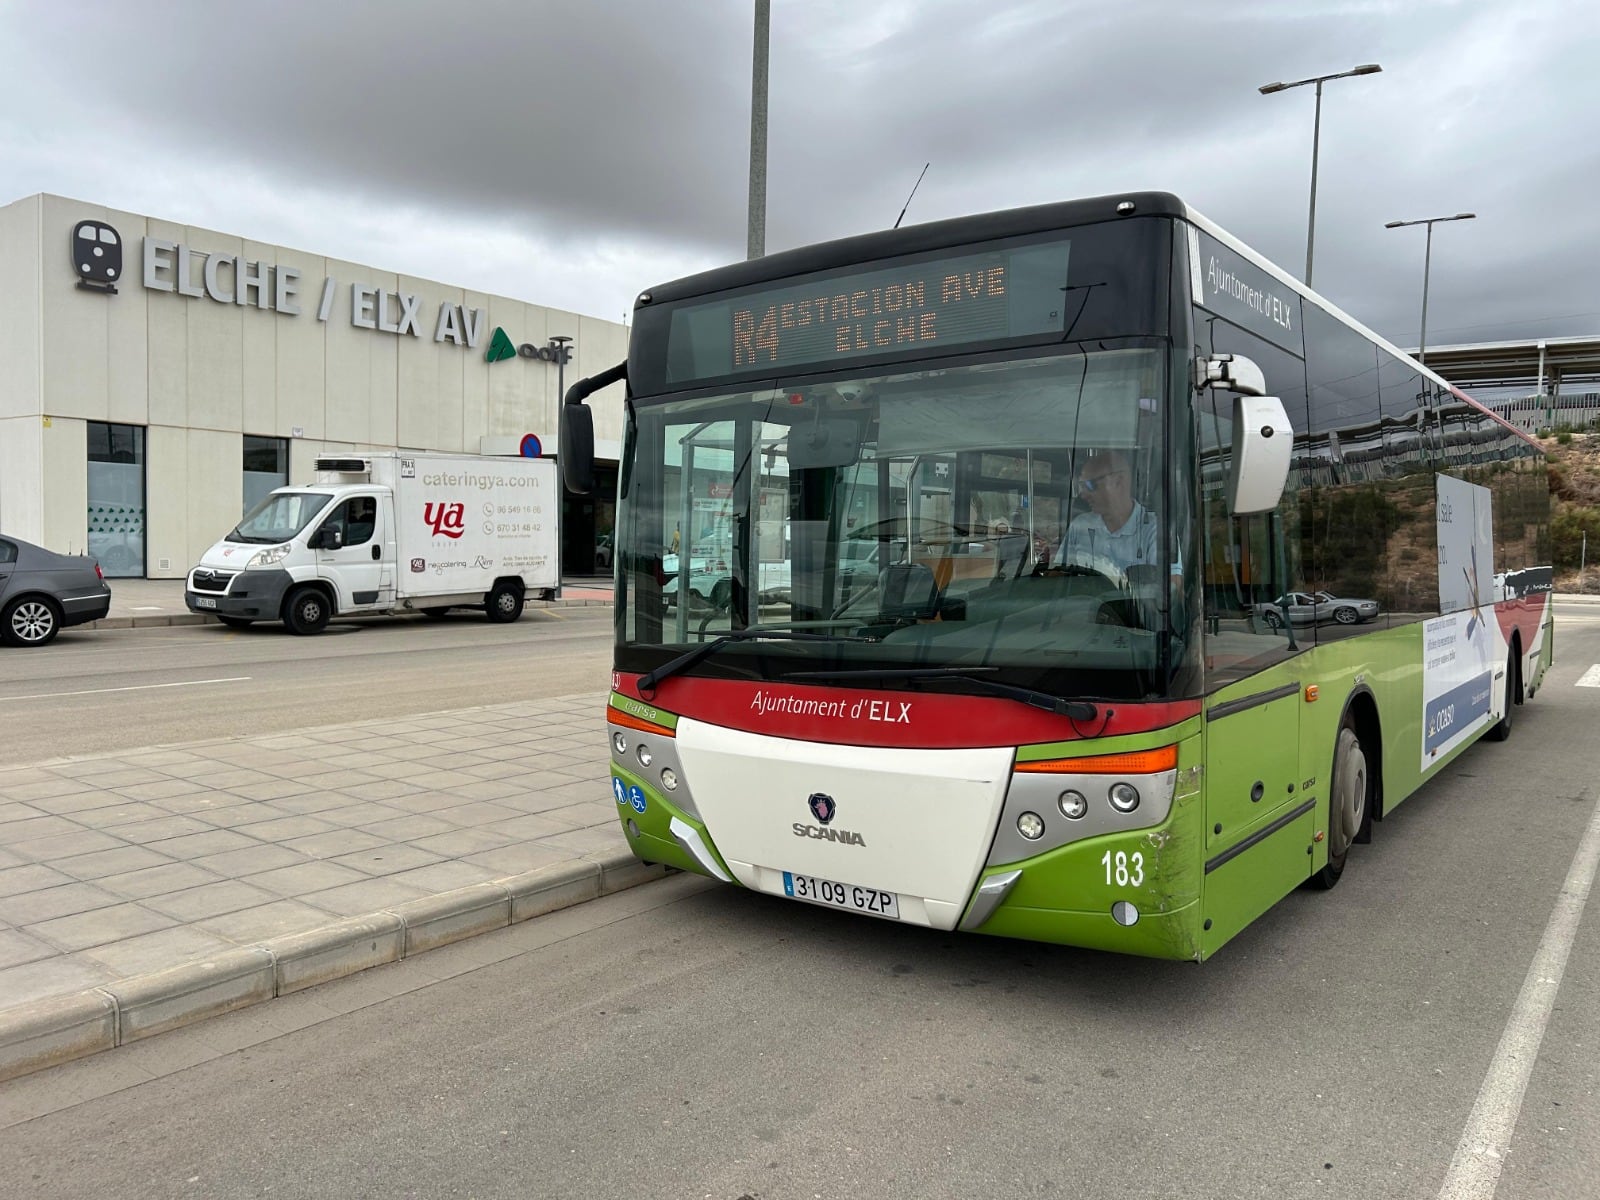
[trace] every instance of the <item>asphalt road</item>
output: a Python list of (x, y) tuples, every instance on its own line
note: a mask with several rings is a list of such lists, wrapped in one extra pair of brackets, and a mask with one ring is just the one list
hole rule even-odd
[(273, 625), (238, 632), (216, 625), (64, 632), (55, 643), (39, 650), (0, 650), (0, 765), (36, 762), (55, 757), (217, 737), (274, 732), (316, 725), (445, 710), (526, 698), (603, 690), (610, 675), (613, 610), (607, 605), (531, 610), (512, 625), (490, 625), (481, 614), (463, 611), (438, 620), (381, 618), (336, 622), (317, 637), (298, 638)]
[[(1600, 657), (1600, 607), (1559, 626), (1559, 663), (1505, 745), (1479, 744), (1380, 825), (1331, 894), (1297, 891), (1205, 965), (1172, 964), (923, 930), (803, 906), (681, 876), (0, 1088), (0, 1155), (17, 1195), (504, 1197), (1251, 1197), (1589, 1197), (1600, 1169), (1600, 920), (1583, 909), (1600, 827), (1594, 746), (1600, 688), (1574, 685)], [(1458, 1147), (1503, 1127), (1498, 1171), (1446, 1184)]]

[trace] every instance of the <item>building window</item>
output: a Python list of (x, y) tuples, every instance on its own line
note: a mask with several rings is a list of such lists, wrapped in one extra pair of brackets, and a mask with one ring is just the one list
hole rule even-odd
[(243, 512), (248, 513), (275, 488), (286, 486), (288, 482), (288, 439), (243, 435)]
[(145, 493), (145, 428), (98, 422), (87, 422), (87, 552), (99, 562), (106, 576), (142, 578), (145, 573), (146, 498)]

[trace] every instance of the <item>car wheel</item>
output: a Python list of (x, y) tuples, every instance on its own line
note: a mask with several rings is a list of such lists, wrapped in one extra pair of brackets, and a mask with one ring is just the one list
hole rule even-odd
[(1270, 629), (1279, 630), (1282, 628), (1284, 623), (1281, 615), (1278, 611), (1269, 610), (1264, 615), (1264, 622)]
[(1313, 885), (1324, 890), (1331, 889), (1338, 881), (1344, 869), (1349, 848), (1359, 833), (1366, 818), (1372, 793), (1372, 782), (1366, 754), (1351, 717), (1347, 714), (1340, 728), (1336, 742), (1329, 793), (1328, 840), (1328, 862), (1312, 879)]
[(1347, 607), (1340, 607), (1335, 609), (1333, 616), (1337, 623), (1345, 625), (1352, 625), (1358, 623), (1359, 615), (1355, 609)]
[(326, 628), (332, 614), (327, 596), (316, 588), (304, 587), (291, 593), (285, 603), (283, 621), (290, 632), (302, 636), (318, 634)]
[(522, 614), (524, 607), (524, 593), (520, 585), (511, 583), (499, 583), (486, 595), (485, 608), (489, 621), (497, 623), (508, 623), (516, 621)]
[(43, 597), (21, 597), (7, 605), (0, 619), (0, 639), (9, 645), (19, 647), (36, 647), (46, 645), (56, 637), (60, 627), (60, 614), (53, 602)]
[(233, 616), (218, 615), (216, 619), (225, 626), (236, 630), (249, 628), (254, 622), (250, 619)]

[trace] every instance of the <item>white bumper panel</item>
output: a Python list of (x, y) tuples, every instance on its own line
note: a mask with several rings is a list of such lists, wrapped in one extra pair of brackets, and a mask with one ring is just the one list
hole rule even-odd
[[(784, 871), (896, 892), (902, 920), (943, 929), (954, 929), (986, 860), (1010, 776), (1014, 753), (1011, 747), (947, 750), (886, 749), (791, 741), (732, 730), (683, 718), (677, 725), (676, 747), (698, 808), (718, 849), (740, 884), (782, 896)], [(830, 822), (820, 822), (810, 809), (810, 797), (820, 792), (836, 805)], [(797, 825), (808, 831), (836, 833), (839, 840), (794, 832)]]

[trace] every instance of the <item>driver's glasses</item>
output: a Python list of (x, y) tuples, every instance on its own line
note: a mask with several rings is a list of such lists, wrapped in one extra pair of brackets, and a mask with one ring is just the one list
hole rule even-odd
[(1092, 493), (1100, 489), (1102, 483), (1115, 476), (1126, 473), (1123, 468), (1116, 468), (1091, 476), (1085, 476), (1079, 480), (1078, 486), (1081, 491)]

